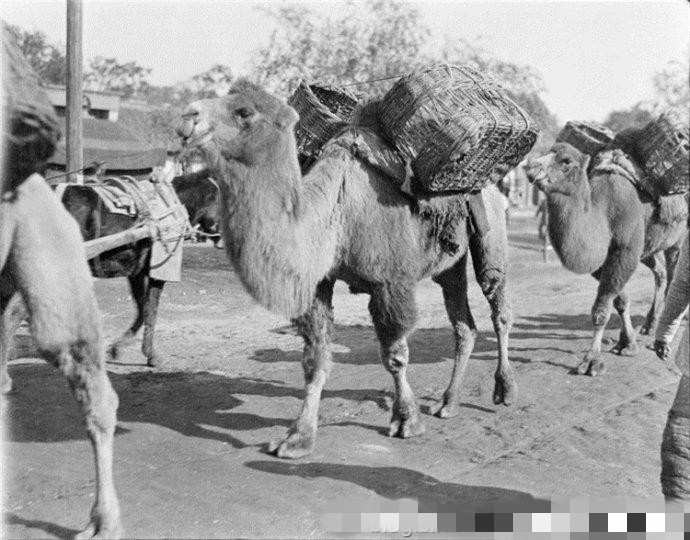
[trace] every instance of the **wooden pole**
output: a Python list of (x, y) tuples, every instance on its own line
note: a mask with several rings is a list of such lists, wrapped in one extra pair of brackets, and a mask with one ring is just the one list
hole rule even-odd
[(66, 121), (67, 125), (66, 144), (66, 172), (79, 171), (68, 176), (68, 182), (83, 183), (83, 177), (81, 169), (83, 168), (83, 154), (82, 135), (83, 131), (82, 110), (83, 99), (82, 82), (83, 59), (82, 52), (82, 0), (67, 0), (67, 38), (66, 42), (67, 70), (67, 84)]

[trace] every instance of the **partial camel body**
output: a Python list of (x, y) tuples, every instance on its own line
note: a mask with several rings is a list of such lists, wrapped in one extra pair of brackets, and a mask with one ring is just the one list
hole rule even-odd
[(546, 194), (549, 214), (548, 231), (551, 242), (564, 266), (575, 273), (591, 273), (600, 282), (592, 312), (594, 333), (591, 345), (577, 371), (582, 374), (596, 375), (604, 370), (604, 364), (601, 358), (601, 342), (613, 305), (621, 318), (622, 326), (618, 342), (611, 351), (618, 354), (633, 355), (638, 352), (636, 334), (631, 322), (629, 298), (624, 288), (641, 260), (653, 271), (655, 279), (655, 296), (642, 330), (646, 334), (652, 332), (661, 313), (666, 286), (672, 275), (686, 229), (685, 224), (687, 213), (671, 223), (661, 222), (652, 201), (642, 196), (630, 180), (623, 174), (593, 172), (591, 179), (586, 176), (590, 158), (567, 143), (556, 143), (551, 152), (540, 158), (531, 160), (528, 166), (529, 178)]
[[(120, 535), (120, 513), (112, 475), (113, 443), (118, 399), (107, 377), (101, 328), (101, 316), (98, 310), (79, 229), (40, 175), (34, 174), (18, 186), (11, 195), (0, 203), (0, 248), (1, 252), (0, 301), (3, 319), (23, 301), (27, 308), (31, 330), (41, 355), (66, 376), (85, 420), (87, 432), (95, 454), (96, 470), (96, 496), (88, 526), (78, 537), (87, 538), (97, 535), (108, 538)], [(3, 359), (12, 336), (3, 324), (0, 346)], [(0, 369), (0, 383), (4, 390), (9, 390), (11, 385), (4, 361)]]
[(303, 362), (307, 392), (299, 416), (275, 450), (278, 456), (297, 458), (312, 451), (315, 441), (320, 396), (330, 369), (333, 319), (332, 297), (335, 280), (347, 281), (353, 291), (370, 294), (369, 309), (380, 345), (380, 359), (393, 378), (395, 393), (389, 434), (407, 438), (425, 431), (416, 400), (406, 377), (409, 354), (407, 339), (416, 324), (415, 288), (418, 281), (430, 276), (441, 286), (456, 343), (454, 371), (437, 415), (445, 418), (458, 414), (460, 383), (475, 341), (476, 329), (467, 300), (467, 254), (470, 247), (479, 281), (492, 309), (492, 318), (498, 341), (498, 365), (495, 375), (494, 402), (508, 405), (516, 399), (517, 388), (508, 358), (508, 335), (511, 318), (505, 288), (507, 254), (504, 211), (500, 193), (493, 187), (482, 192), (492, 230), (484, 238), (469, 235), (466, 223), (456, 229), (457, 255), (447, 255), (430, 232), (430, 222), (421, 219), (410, 202), (386, 177), (338, 145), (330, 144), (305, 178), (300, 175), (293, 128), (298, 116), (292, 108), (250, 83), (239, 82), (226, 97), (198, 102), (188, 107), (179, 133), (189, 147), (200, 147), (220, 188), (221, 230), (228, 255), (246, 288), (264, 306), (294, 319), (305, 342)]
[[(126, 332), (109, 346), (109, 354), (114, 358), (118, 357), (120, 348), (131, 342), (143, 325), (142, 351), (149, 367), (160, 365), (160, 359), (154, 347), (154, 336), (160, 299), (165, 281), (150, 277), (151, 239), (143, 239), (132, 245), (125, 245), (103, 253), (88, 262), (94, 276), (104, 278), (127, 277), (132, 297), (136, 305), (136, 318)], [(93, 190), (86, 186), (72, 185), (66, 187), (62, 199), (63, 204), (76, 221), (85, 241), (124, 231), (136, 225), (137, 218), (119, 214), (109, 213)], [(217, 189), (208, 179), (205, 171), (187, 178), (183, 175), (172, 180), (181, 202), (186, 208), (190, 217), (203, 214), (216, 200)], [(15, 333), (27, 313), (19, 301), (3, 320), (3, 332), (11, 336)], [(12, 340), (7, 340), (7, 347), (0, 355), (0, 362), (5, 363), (11, 358)], [(188, 187), (193, 181), (194, 191)]]

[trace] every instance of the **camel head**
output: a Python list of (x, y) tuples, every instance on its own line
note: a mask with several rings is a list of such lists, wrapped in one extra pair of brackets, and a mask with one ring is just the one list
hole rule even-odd
[(282, 101), (266, 92), (258, 86), (245, 80), (240, 80), (230, 90), (227, 96), (197, 101), (188, 106), (182, 115), (183, 119), (176, 132), (182, 139), (183, 146), (189, 149), (198, 147), (206, 159), (210, 167), (214, 167), (219, 159), (252, 165), (274, 154), (281, 141), (288, 141), (296, 154), (293, 128), (298, 119), (296, 111)]
[(582, 182), (587, 182), (587, 170), (589, 163), (589, 156), (581, 152), (569, 144), (560, 142), (554, 144), (550, 152), (539, 158), (529, 160), (526, 168), (528, 179), (546, 194), (559, 193), (570, 195), (576, 191), (582, 184)]

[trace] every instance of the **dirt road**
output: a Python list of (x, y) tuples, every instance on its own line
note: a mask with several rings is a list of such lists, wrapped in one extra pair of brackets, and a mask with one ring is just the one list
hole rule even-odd
[[(426, 414), (426, 434), (413, 440), (390, 439), (386, 435), (393, 382), (379, 363), (376, 342), (366, 307), (367, 297), (350, 295), (344, 285), (337, 284), (335, 297), (336, 329), (335, 364), (323, 397), (317, 450), (304, 460), (282, 461), (265, 453), (266, 443), (281, 436), (298, 411), (302, 393), (301, 342), (287, 327), (286, 321), (257, 307), (242, 289), (220, 249), (198, 245), (185, 246), (184, 283), (166, 285), (159, 314), (157, 349), (166, 362), (158, 369), (148, 369), (136, 343), (107, 367), (120, 400), (115, 448), (115, 478), (127, 537), (301, 537), (330, 535), (329, 514), (357, 504), (370, 508), (408, 499), (418, 499), (420, 509), (449, 505), (468, 511), (493, 508), (548, 508), (548, 500), (581, 497), (659, 499), (659, 449), (664, 422), (678, 379), (644, 346), (634, 359), (605, 354), (608, 371), (597, 379), (568, 374), (581, 358), (590, 337), (590, 309), (596, 289), (594, 279), (565, 271), (552, 251), (544, 264), (532, 217), (520, 211), (511, 217), (510, 288), (515, 317), (510, 349), (519, 387), (519, 401), (510, 408), (494, 406), (491, 400), (496, 353), (488, 306), (472, 278), (470, 304), (480, 331), (464, 384), (462, 415), (445, 421)], [(94, 472), (91, 451), (66, 382), (50, 367), (34, 358), (29, 336), (19, 335), (19, 358), (10, 368), (17, 390), (2, 403), (7, 435), (3, 462), (5, 527), (8, 537), (65, 536), (84, 524), (93, 498)], [(419, 285), (420, 321), (410, 343), (412, 365), (408, 376), (424, 412), (436, 407), (451, 374), (453, 343), (439, 287), (427, 280)], [(107, 335), (113, 338), (129, 324), (133, 309), (125, 280), (98, 280), (96, 286)], [(652, 273), (640, 266), (630, 285), (635, 325), (640, 325), (653, 293)], [(607, 334), (611, 344), (620, 326), (613, 316)]]

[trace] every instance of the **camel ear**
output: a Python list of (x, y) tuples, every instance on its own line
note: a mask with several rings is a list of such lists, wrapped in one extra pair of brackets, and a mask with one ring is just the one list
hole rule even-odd
[(278, 112), (276, 116), (275, 125), (281, 129), (291, 129), (294, 125), (299, 119), (299, 115), (293, 108), (288, 105), (282, 105)]

